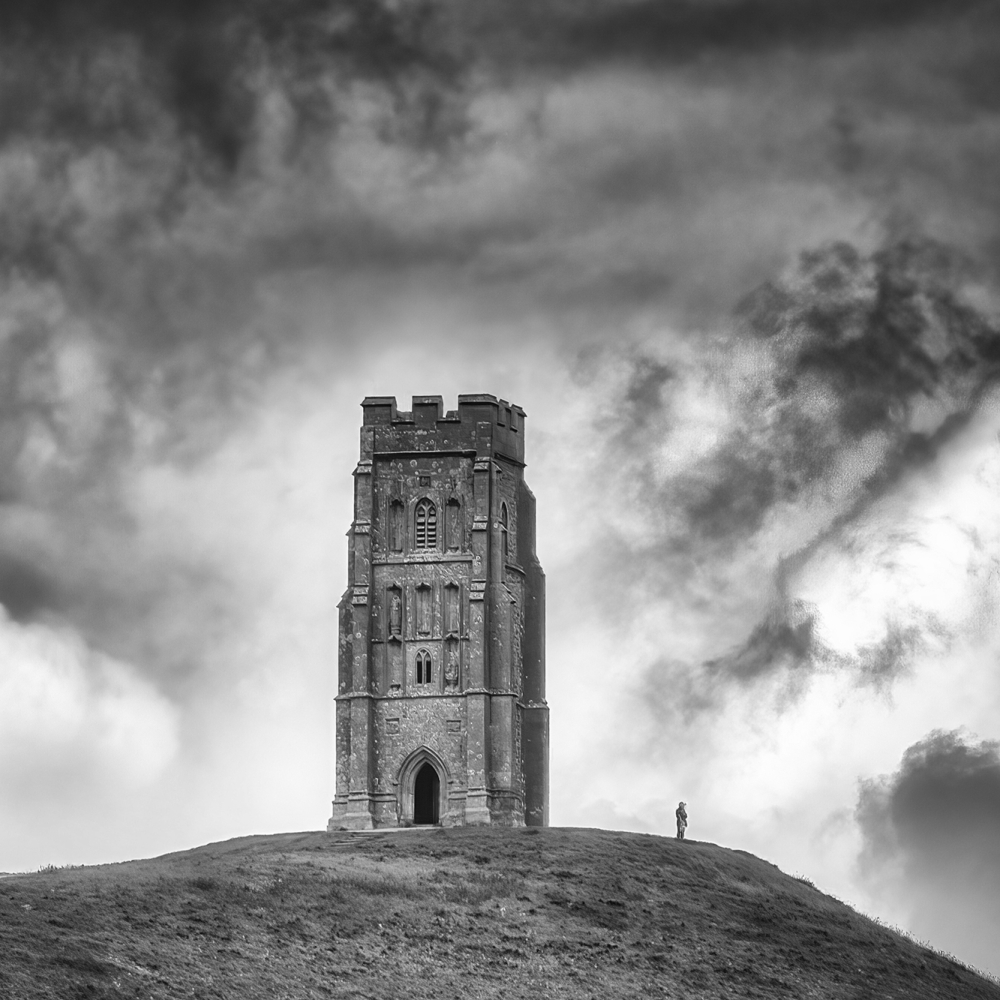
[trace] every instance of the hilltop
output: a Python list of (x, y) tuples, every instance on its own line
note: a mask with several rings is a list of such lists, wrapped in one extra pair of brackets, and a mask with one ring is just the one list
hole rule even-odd
[(427, 997), (512, 998), (698, 997), (947, 998), (1000, 1000), (1000, 987), (854, 912), (851, 908), (750, 854), (704, 843), (586, 829), (432, 829), (360, 834), (303, 833), (241, 838), (155, 859), (21, 875), (0, 880), (0, 996), (14, 1000), (37, 998), (218, 998)]

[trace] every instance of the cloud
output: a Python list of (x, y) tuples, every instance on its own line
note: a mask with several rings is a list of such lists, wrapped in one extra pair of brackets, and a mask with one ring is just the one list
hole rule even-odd
[(54, 629), (39, 625), (19, 625), (0, 611), (0, 743), (0, 783), (9, 802), (34, 797), (42, 785), (48, 795), (63, 795), (72, 803), (112, 782), (134, 789), (157, 780), (179, 749), (178, 717), (176, 709), (130, 666), (88, 648), (78, 636), (64, 629)]
[(658, 810), (646, 802), (640, 814), (623, 814), (611, 800), (600, 799), (583, 805), (578, 812), (578, 821), (581, 825), (612, 830), (625, 830), (639, 832), (650, 832), (652, 828), (648, 815), (651, 811), (665, 812), (661, 804), (657, 802)]
[(878, 891), (899, 900), (910, 911), (909, 928), (918, 936), (933, 941), (937, 947), (952, 950), (980, 967), (998, 972), (995, 943), (1000, 932), (1000, 745), (995, 741), (979, 741), (960, 731), (934, 731), (906, 750), (896, 773), (861, 782), (855, 815), (863, 836), (863, 848), (857, 862), (862, 877), (878, 886)]
[(936, 0), (908, 3), (903, 0), (883, 0), (877, 3), (851, 2), (831, 6), (819, 0), (803, 3), (787, 0), (688, 0), (666, 6), (652, 2), (624, 2), (581, 5), (582, 11), (570, 20), (571, 38), (581, 52), (670, 63), (703, 52), (739, 53), (766, 51), (791, 44), (802, 48), (841, 45), (861, 35), (888, 30), (899, 31), (922, 23), (953, 20), (987, 6), (975, 0), (953, 5)]
[(0, 561), (0, 602), (13, 619), (19, 621), (30, 620), (42, 610), (59, 608), (59, 581), (41, 572), (39, 568), (6, 554)]
[(679, 488), (692, 530), (707, 537), (731, 537), (756, 532), (772, 509), (818, 491), (832, 497), (846, 517), (854, 517), (904, 470), (933, 458), (936, 448), (966, 422), (983, 392), (997, 381), (1000, 331), (962, 299), (962, 259), (945, 246), (909, 241), (889, 246), (866, 258), (844, 243), (803, 254), (798, 272), (783, 290), (770, 286), (751, 296), (742, 310), (752, 334), (763, 338), (760, 350), (745, 346), (748, 357), (730, 368), (741, 427), (720, 449), (707, 470)]
[[(864, 255), (843, 242), (807, 252), (784, 280), (764, 285), (744, 300), (729, 333), (656, 356), (641, 353), (626, 363), (614, 382), (617, 430), (606, 438), (605, 468), (612, 468), (608, 525), (621, 548), (607, 550), (606, 571), (616, 575), (639, 609), (671, 602), (687, 607), (700, 628), (730, 596), (744, 604), (716, 640), (732, 643), (689, 666), (707, 685), (781, 670), (851, 668), (873, 683), (883, 683), (907, 669), (917, 655), (940, 646), (962, 614), (926, 594), (912, 608), (872, 605), (880, 632), (829, 643), (825, 602), (808, 598), (817, 567), (870, 550), (853, 565), (883, 563), (886, 576), (907, 549), (915, 560), (930, 543), (930, 522), (911, 521), (913, 534), (887, 527), (890, 509), (898, 519), (904, 485), (928, 476), (924, 502), (930, 502), (942, 460), (974, 447), (977, 463), (993, 452), (988, 432), (1000, 370), (997, 323), (970, 304), (978, 278), (963, 255), (934, 241), (905, 240)], [(955, 494), (960, 549), (983, 511), (959, 512), (964, 503)], [(892, 548), (877, 555), (865, 539), (894, 540)], [(708, 422), (691, 394), (710, 400)], [(969, 581), (954, 583), (967, 595)]]

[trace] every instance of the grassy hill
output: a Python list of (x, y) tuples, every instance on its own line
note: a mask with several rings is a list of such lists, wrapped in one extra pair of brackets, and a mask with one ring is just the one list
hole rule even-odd
[(23, 875), (0, 880), (0, 995), (4, 998), (147, 998), (497, 997), (589, 997), (946, 998), (1000, 1000), (1000, 987), (892, 932), (752, 855), (709, 844), (594, 830), (426, 830), (363, 834), (304, 833), (243, 838), (149, 860)]

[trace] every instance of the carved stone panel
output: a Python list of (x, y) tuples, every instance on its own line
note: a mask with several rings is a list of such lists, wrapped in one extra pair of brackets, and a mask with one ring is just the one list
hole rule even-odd
[(447, 688), (455, 688), (459, 685), (460, 675), (460, 644), (458, 640), (454, 638), (449, 638), (445, 643), (445, 683)]

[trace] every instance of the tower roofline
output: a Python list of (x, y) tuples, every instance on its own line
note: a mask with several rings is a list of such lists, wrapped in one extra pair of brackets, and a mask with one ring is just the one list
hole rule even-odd
[(444, 411), (443, 397), (439, 395), (421, 395), (412, 397), (412, 407), (410, 411), (399, 411), (395, 396), (366, 396), (361, 404), (364, 412), (363, 425), (368, 426), (403, 424), (433, 424), (439, 422), (456, 423), (475, 423), (486, 420), (516, 432), (521, 429), (526, 414), (522, 407), (490, 394), (459, 394), (457, 410)]

